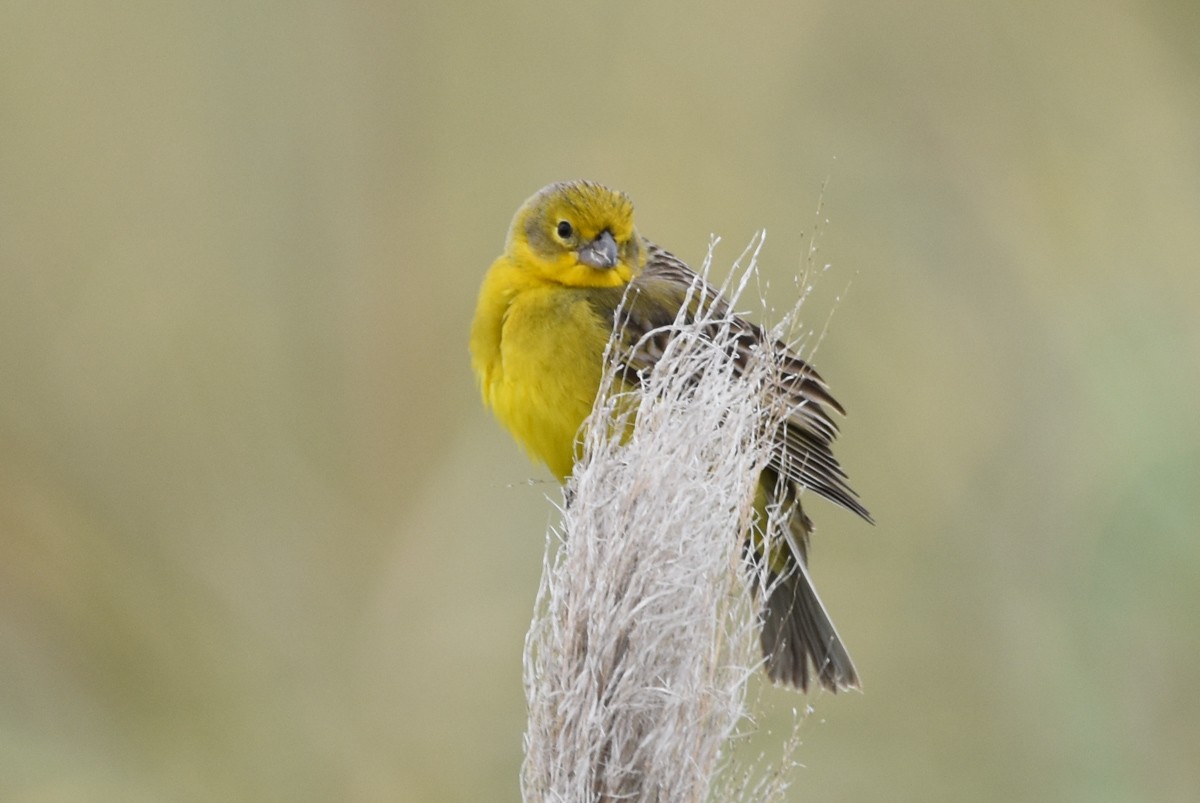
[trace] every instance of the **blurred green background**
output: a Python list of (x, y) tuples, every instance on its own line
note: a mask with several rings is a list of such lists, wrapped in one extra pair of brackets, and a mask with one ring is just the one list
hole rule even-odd
[[(1200, 130), (1200, 7), (1193, 2), (767, 2), (664, 4), (8, 2), (0, 10), (0, 799), (8, 801), (516, 801), (524, 714), (520, 658), (556, 489), (480, 408), (465, 346), (478, 283), (521, 200), (550, 180), (589, 176), (632, 194), (643, 232), (698, 264), (712, 232), (725, 237), (717, 264), (728, 266), (758, 227), (769, 231), (763, 261), (772, 304), (786, 308), (814, 228), (826, 272), (806, 310), (816, 329), (834, 314), (816, 362), (850, 412), (839, 452), (879, 526), (816, 502), (818, 582), (865, 679), (865, 695), (818, 696), (802, 725), (796, 800), (1188, 801), (1200, 790)], [(785, 729), (799, 696), (767, 689), (758, 710), (763, 728)]]

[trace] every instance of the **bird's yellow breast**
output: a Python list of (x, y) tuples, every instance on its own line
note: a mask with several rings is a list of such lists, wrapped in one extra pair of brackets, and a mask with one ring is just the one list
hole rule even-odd
[(577, 454), (576, 439), (582, 424), (593, 408), (602, 375), (604, 350), (611, 332), (612, 320), (602, 320), (587, 299), (584, 291), (531, 279), (528, 274), (502, 258), (490, 270), (482, 288), (471, 338), (474, 367), (487, 405), (533, 457), (545, 463), (561, 481), (571, 473)]

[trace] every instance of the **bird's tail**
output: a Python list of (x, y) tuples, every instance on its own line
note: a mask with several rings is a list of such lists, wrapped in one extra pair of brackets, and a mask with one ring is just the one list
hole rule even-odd
[(815, 590), (803, 562), (795, 561), (793, 570), (783, 577), (770, 576), (766, 598), (761, 614), (761, 643), (768, 675), (775, 682), (789, 684), (806, 692), (810, 679), (810, 669), (822, 686), (832, 691), (858, 688), (859, 682), (855, 667), (820, 599)]
[(758, 566), (766, 571), (765, 598), (761, 614), (761, 644), (768, 676), (775, 682), (788, 684), (807, 692), (810, 678), (814, 676), (824, 688), (834, 692), (860, 687), (856, 669), (815, 589), (807, 568), (807, 551), (813, 524), (801, 507), (796, 489), (787, 484), (781, 484), (768, 470), (761, 481), (757, 504), (760, 527), (765, 526), (766, 510), (774, 499), (782, 498), (787, 524), (780, 540), (768, 547), (760, 529), (753, 529), (747, 544), (748, 552), (760, 560), (765, 547), (772, 557)]

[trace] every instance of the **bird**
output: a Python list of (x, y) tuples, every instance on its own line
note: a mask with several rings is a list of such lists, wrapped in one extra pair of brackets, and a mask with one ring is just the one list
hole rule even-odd
[[(502, 253), (484, 274), (470, 334), (471, 363), (485, 404), (528, 452), (565, 484), (580, 456), (580, 429), (592, 411), (601, 385), (610, 336), (618, 337), (629, 383), (650, 374), (663, 349), (644, 345), (668, 336), (681, 310), (690, 318), (695, 309), (696, 288), (722, 311), (728, 311), (725, 300), (683, 261), (640, 234), (634, 224), (634, 206), (628, 195), (592, 181), (576, 180), (549, 184), (526, 200), (513, 217)], [(756, 506), (760, 519), (770, 503), (788, 512), (785, 542), (765, 557), (762, 535), (744, 534), (744, 552), (769, 570), (759, 617), (761, 647), (769, 679), (807, 692), (811, 678), (830, 691), (860, 688), (858, 672), (815, 589), (806, 564), (813, 524), (799, 502), (805, 489), (872, 522), (831, 449), (839, 429), (831, 414), (846, 415), (819, 374), (804, 360), (758, 325), (730, 313), (739, 360), (760, 349), (769, 349), (780, 368), (780, 380), (770, 387), (790, 412), (774, 432), (770, 461), (758, 480)]]

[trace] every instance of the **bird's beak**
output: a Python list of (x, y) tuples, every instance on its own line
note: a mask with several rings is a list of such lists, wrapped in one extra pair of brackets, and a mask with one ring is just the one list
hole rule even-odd
[(612, 269), (618, 264), (618, 247), (611, 233), (605, 229), (603, 233), (579, 250), (579, 262), (598, 269)]

